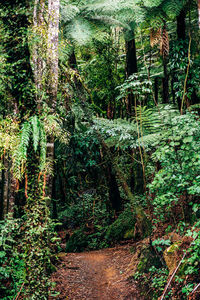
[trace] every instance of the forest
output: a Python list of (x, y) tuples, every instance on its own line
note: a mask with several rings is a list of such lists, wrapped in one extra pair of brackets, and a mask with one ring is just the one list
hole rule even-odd
[(200, 299), (200, 103), (200, 0), (2, 0), (0, 4), (0, 233), (0, 300), (36, 299), (100, 300), (161, 300), (165, 299), (190, 300)]

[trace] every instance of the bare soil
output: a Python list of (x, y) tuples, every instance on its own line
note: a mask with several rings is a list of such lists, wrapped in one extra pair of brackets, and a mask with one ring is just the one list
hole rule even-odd
[(134, 282), (130, 279), (134, 268), (133, 254), (131, 254), (130, 249), (131, 245), (124, 245), (113, 248), (81, 253), (62, 253), (60, 256), (61, 261), (59, 266), (57, 267), (57, 271), (52, 275), (52, 279), (56, 284), (55, 290), (60, 292), (59, 296), (50, 297), (50, 299), (69, 300), (140, 300), (144, 299), (139, 293)]

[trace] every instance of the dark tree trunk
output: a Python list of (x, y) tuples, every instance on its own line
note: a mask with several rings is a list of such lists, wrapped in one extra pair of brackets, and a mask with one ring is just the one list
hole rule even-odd
[(175, 83), (174, 75), (172, 75), (171, 84), (171, 90), (173, 101), (174, 106), (176, 102), (176, 97), (174, 87), (174, 81)]
[[(185, 41), (186, 35), (186, 22), (185, 24), (186, 13), (184, 9), (183, 8), (177, 18), (177, 37), (178, 41)], [(181, 97), (177, 97), (177, 101), (179, 110), (181, 110), (181, 103), (182, 101)], [(174, 80), (176, 82), (178, 81), (176, 74)]]
[(155, 77), (154, 85), (154, 89), (155, 99), (156, 103), (158, 103), (158, 94), (159, 88), (158, 81), (158, 77)]
[(169, 103), (169, 79), (167, 67), (167, 59), (165, 56), (163, 59), (163, 66), (164, 76), (162, 80), (163, 88), (163, 103)]
[(186, 36), (186, 22), (185, 24), (186, 13), (184, 9), (183, 8), (177, 18), (177, 36), (178, 40), (185, 40)]
[[(57, 209), (57, 201), (56, 203), (57, 198), (56, 183), (56, 174), (58, 174), (57, 171), (57, 166), (55, 163), (54, 168), (54, 172), (55, 174), (53, 178), (52, 185), (52, 215), (53, 219), (57, 219), (58, 218)], [(55, 147), (56, 147), (54, 144), (54, 158), (56, 161)]]
[(73, 49), (69, 57), (69, 66), (73, 69), (77, 69), (77, 63), (74, 49)]
[[(137, 62), (136, 49), (135, 39), (133, 39), (129, 41), (126, 41), (126, 76), (129, 77), (129, 76), (138, 72), (137, 66)], [(130, 116), (134, 110), (133, 109), (134, 102), (133, 95), (130, 93), (129, 93), (127, 101), (127, 110), (129, 118)]]
[(126, 42), (126, 71), (127, 77), (135, 73), (137, 73), (137, 65), (136, 48), (135, 39), (133, 39), (131, 40)]
[(121, 199), (119, 190), (118, 185), (117, 183), (115, 174), (113, 172), (111, 165), (108, 165), (106, 168), (106, 175), (108, 183), (109, 193), (109, 198), (112, 208), (116, 213), (120, 212), (121, 208)]

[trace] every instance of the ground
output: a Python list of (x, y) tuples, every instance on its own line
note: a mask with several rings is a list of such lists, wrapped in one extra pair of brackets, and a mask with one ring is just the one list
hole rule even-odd
[(56, 284), (56, 290), (60, 292), (60, 295), (56, 297), (52, 297), (49, 299), (70, 300), (141, 300), (145, 299), (141, 296), (140, 296), (135, 284), (131, 278), (131, 274), (133, 273), (134, 265), (134, 256), (130, 250), (133, 249), (134, 245), (129, 244), (125, 245), (122, 245), (112, 248), (89, 252), (79, 253), (63, 253), (59, 256), (61, 260), (56, 272), (52, 275), (52, 279)]

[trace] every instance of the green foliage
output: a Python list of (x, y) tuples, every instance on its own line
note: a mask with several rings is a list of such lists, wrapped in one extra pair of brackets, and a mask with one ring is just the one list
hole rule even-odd
[(156, 174), (153, 181), (149, 186), (150, 191), (155, 194), (154, 203), (153, 202), (155, 214), (162, 218), (168, 215), (175, 203), (180, 203), (180, 196), (186, 194), (196, 194), (198, 191), (198, 174), (200, 166), (199, 140), (200, 130), (198, 119), (194, 114), (188, 113), (186, 115), (175, 117), (172, 121), (172, 127), (168, 129), (167, 136), (157, 143), (153, 144), (158, 148), (153, 155), (154, 161), (159, 161), (161, 164), (161, 169)]
[(2, 300), (11, 299), (16, 296), (24, 281), (24, 277), (25, 267), (24, 262), (22, 259), (23, 256), (20, 250), (21, 245), (17, 243), (20, 237), (21, 231), (20, 225), (21, 221), (8, 216), (5, 221), (1, 221), (0, 226), (0, 267), (0, 292)]
[[(189, 61), (188, 60), (188, 40), (181, 40), (179, 41), (175, 41), (172, 43), (169, 66), (171, 72), (175, 78), (174, 87), (176, 95), (176, 97), (180, 97), (182, 100), (184, 89), (184, 85), (185, 81), (186, 71), (187, 70)], [(193, 101), (192, 97), (194, 96), (194, 92), (199, 93), (199, 80), (200, 76), (199, 59), (198, 57), (190, 58), (190, 65), (188, 78), (187, 83), (187, 87), (185, 96), (188, 100), (192, 102)], [(195, 48), (194, 45), (193, 48)]]
[[(139, 286), (140, 286), (142, 293), (142, 295), (148, 299), (152, 299), (156, 300), (162, 293), (167, 282), (168, 272), (168, 271), (163, 265), (161, 258), (162, 257), (157, 254), (159, 253), (155, 251), (152, 246), (148, 245), (144, 245), (140, 251), (139, 262), (137, 266), (137, 270), (135, 274), (134, 275), (134, 279), (137, 280)], [(169, 298), (167, 297), (167, 299), (171, 299)]]
[[(167, 269), (163, 267), (164, 268), (157, 268), (153, 266), (152, 266), (149, 270), (151, 278), (151, 282), (150, 287), (151, 287), (153, 292), (152, 293), (152, 299), (158, 299), (158, 298), (162, 293), (166, 285), (168, 276), (168, 271)], [(170, 299), (171, 293), (167, 293), (166, 297), (164, 298), (169, 299)]]
[(132, 94), (136, 97), (137, 101), (138, 99), (142, 102), (147, 96), (147, 95), (151, 93), (151, 89), (152, 83), (147, 77), (142, 74), (134, 74), (130, 76), (129, 77), (129, 78), (125, 80), (125, 81), (122, 85), (117, 87), (118, 88), (120, 92), (120, 96), (117, 98), (119, 99), (124, 97), (131, 93)]
[[(91, 91), (91, 96), (93, 104), (92, 107), (99, 115), (105, 117), (107, 109), (109, 102), (113, 108), (115, 100), (118, 95), (116, 88), (122, 81), (124, 77), (124, 67), (121, 62), (119, 55), (119, 45), (115, 41), (112, 33), (108, 33), (101, 42), (97, 41), (93, 41), (93, 56), (86, 48), (86, 53), (84, 56), (84, 50), (81, 58), (86, 60), (86, 62), (81, 64), (82, 73), (85, 79), (85, 83)], [(88, 55), (92, 55), (91, 59), (88, 59)], [(117, 100), (116, 109), (119, 104)]]
[(62, 142), (67, 144), (68, 140), (68, 133), (62, 129), (61, 125), (55, 115), (44, 115), (39, 118), (37, 115), (30, 117), (28, 121), (25, 121), (22, 125), (20, 132), (15, 138), (18, 144), (13, 153), (13, 168), (14, 178), (21, 179), (24, 173), (27, 160), (27, 152), (29, 148), (31, 142), (33, 142), (33, 146), (35, 153), (39, 150), (40, 162), (40, 172), (46, 172), (48, 168), (48, 173), (51, 173), (51, 166), (47, 160), (46, 157), (47, 140), (47, 136), (54, 136)]
[(162, 251), (163, 253), (163, 245), (164, 247), (169, 246), (171, 245), (171, 241), (170, 240), (160, 239), (156, 239), (158, 240), (154, 240), (152, 243), (153, 246), (156, 246), (157, 251), (160, 252)]
[(84, 224), (88, 224), (88, 226), (96, 227), (100, 226), (102, 227), (107, 226), (109, 217), (108, 214), (105, 200), (101, 199), (99, 195), (95, 194), (95, 191), (89, 190), (84, 193), (75, 201), (70, 204), (68, 204), (67, 208), (61, 212), (59, 217), (62, 222), (64, 223), (67, 228), (75, 228), (79, 226), (83, 226)]
[(88, 244), (88, 236), (86, 235), (85, 228), (81, 228), (77, 230), (76, 230), (68, 241), (67, 240), (66, 247), (66, 252), (79, 252), (83, 251), (87, 248)]

